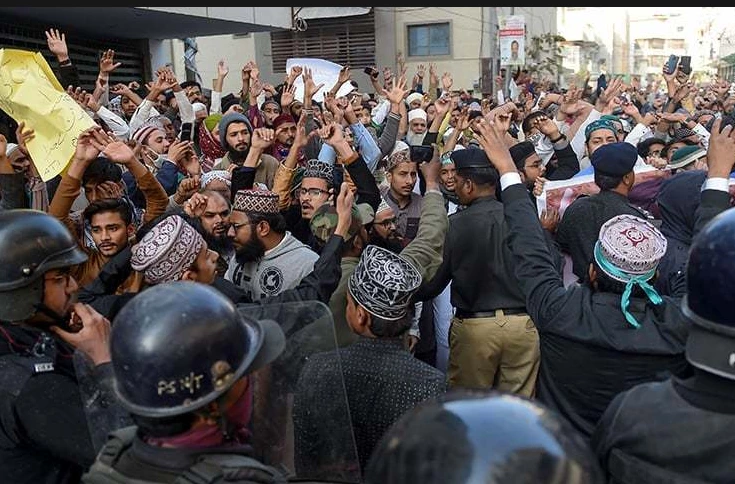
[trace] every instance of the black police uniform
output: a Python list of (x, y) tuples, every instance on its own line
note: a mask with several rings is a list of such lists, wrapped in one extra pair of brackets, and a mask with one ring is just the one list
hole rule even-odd
[(48, 270), (65, 268), (85, 261), (86, 257), (63, 224), (44, 212), (20, 209), (0, 212), (0, 481), (17, 484), (58, 483), (76, 483), (84, 469), (93, 462), (96, 452), (90, 434), (87, 412), (115, 410), (110, 364), (98, 365), (88, 381), (93, 390), (83, 398), (73, 361), (74, 349), (45, 328), (32, 326), (24, 322), (40, 310), (63, 323), (60, 315), (53, 314), (43, 305), (44, 275)]
[[(503, 204), (493, 196), (485, 196), (474, 200), (464, 209), (450, 216), (442, 263), (434, 278), (422, 287), (416, 298), (424, 300), (436, 297), (451, 280), (451, 304), (457, 309), (450, 331), (449, 383), (453, 386), (493, 388), (533, 396), (539, 360), (537, 331), (526, 310), (525, 298), (513, 272), (513, 264), (508, 245), (509, 230), (503, 219)], [(471, 148), (452, 153), (452, 157), (459, 175), (464, 171), (476, 169), (494, 169), (483, 150)], [(493, 341), (492, 349), (482, 349), (491, 347), (486, 341)]]

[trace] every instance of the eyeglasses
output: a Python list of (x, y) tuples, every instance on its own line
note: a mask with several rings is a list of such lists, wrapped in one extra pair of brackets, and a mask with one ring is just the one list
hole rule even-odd
[(317, 188), (300, 188), (297, 192), (300, 197), (304, 197), (308, 194), (310, 198), (315, 198), (320, 196), (323, 194), (328, 194), (328, 191)]
[(381, 222), (375, 222), (376, 225), (380, 225), (387, 229), (391, 226), (395, 226), (397, 222), (396, 223), (396, 218), (390, 218), (392, 219), (387, 219)]
[(249, 221), (248, 222), (240, 223), (230, 223), (230, 226), (236, 231), (237, 231), (242, 227), (244, 226), (257, 224), (257, 222)]

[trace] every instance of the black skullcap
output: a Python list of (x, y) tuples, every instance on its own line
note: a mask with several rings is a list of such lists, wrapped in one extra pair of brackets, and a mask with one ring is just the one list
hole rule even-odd
[(529, 141), (524, 141), (516, 144), (510, 147), (509, 150), (512, 158), (518, 170), (522, 170), (524, 168), (526, 159), (530, 156), (535, 153), (535, 149), (533, 144)]

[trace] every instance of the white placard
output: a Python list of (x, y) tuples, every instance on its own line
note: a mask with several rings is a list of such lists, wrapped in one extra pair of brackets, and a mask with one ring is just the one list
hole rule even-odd
[[(293, 66), (298, 66), (311, 69), (313, 80), (316, 85), (323, 84), (323, 85), (312, 98), (314, 101), (323, 102), (325, 92), (329, 91), (339, 79), (339, 73), (343, 66), (323, 59), (315, 58), (289, 58), (286, 64), (286, 73), (289, 74)], [(301, 75), (293, 82), (296, 89), (295, 98), (303, 103), (304, 89), (304, 83)], [(354, 86), (347, 80), (337, 91), (336, 97), (342, 97), (354, 90)]]

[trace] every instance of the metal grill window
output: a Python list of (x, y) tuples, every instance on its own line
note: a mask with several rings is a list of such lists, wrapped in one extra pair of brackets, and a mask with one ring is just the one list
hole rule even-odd
[(273, 72), (285, 72), (287, 59), (297, 57), (307, 57), (322, 58), (341, 65), (348, 65), (354, 68), (359, 68), (375, 65), (375, 35), (374, 12), (363, 15), (350, 17), (309, 19), (307, 30), (302, 32), (283, 31), (271, 32), (272, 60), (272, 66)]

